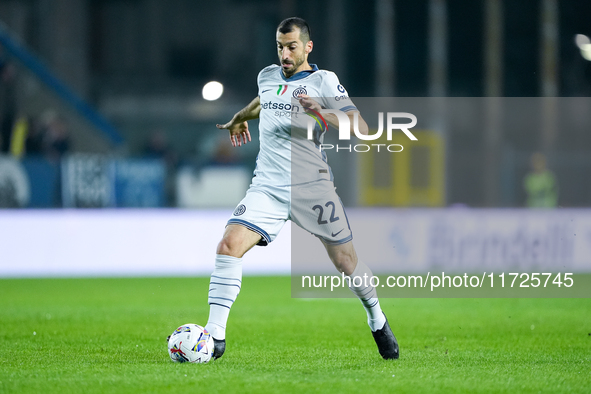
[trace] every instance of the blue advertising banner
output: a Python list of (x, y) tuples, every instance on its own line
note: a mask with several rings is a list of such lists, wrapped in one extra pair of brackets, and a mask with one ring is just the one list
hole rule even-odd
[(113, 159), (101, 155), (77, 154), (68, 157), (62, 161), (62, 192), (63, 206), (77, 208), (134, 207), (163, 207), (165, 202), (165, 188), (166, 170), (164, 162), (158, 159)]
[(30, 180), (30, 198), (27, 207), (32, 208), (52, 208), (60, 205), (60, 169), (59, 164), (50, 161), (41, 156), (38, 157), (30, 156), (22, 159), (21, 163), (25, 170)]
[(111, 166), (111, 160), (101, 155), (91, 154), (74, 154), (62, 160), (62, 199), (64, 207), (75, 208), (94, 208), (115, 207)]
[(163, 161), (158, 159), (126, 159), (122, 160), (114, 160), (113, 167), (115, 198), (115, 203), (117, 207), (160, 207), (164, 206), (165, 200), (165, 184), (166, 170)]

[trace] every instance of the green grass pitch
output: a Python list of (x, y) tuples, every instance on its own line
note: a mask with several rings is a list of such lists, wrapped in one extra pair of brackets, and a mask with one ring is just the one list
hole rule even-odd
[(382, 304), (401, 345), (401, 359), (387, 362), (380, 358), (366, 323), (364, 310), (356, 299), (291, 299), (289, 277), (244, 277), (242, 291), (232, 311), (227, 334), (228, 348), (223, 358), (207, 365), (173, 363), (168, 357), (165, 338), (178, 326), (185, 323), (205, 324), (208, 315), (207, 296), (208, 278), (28, 279), (0, 280), (0, 393), (187, 392), (325, 393), (394, 392), (398, 393), (437, 392), (546, 393), (591, 391), (591, 299), (382, 299)]

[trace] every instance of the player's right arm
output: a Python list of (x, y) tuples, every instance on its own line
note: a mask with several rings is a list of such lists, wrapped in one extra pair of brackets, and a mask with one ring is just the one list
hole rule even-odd
[(229, 130), (231, 143), (234, 147), (243, 145), (242, 143), (246, 144), (251, 138), (247, 121), (258, 118), (261, 110), (260, 97), (258, 96), (249, 103), (249, 104), (233, 116), (233, 117), (230, 121), (222, 125), (218, 124), (215, 126), (219, 129), (225, 129)]

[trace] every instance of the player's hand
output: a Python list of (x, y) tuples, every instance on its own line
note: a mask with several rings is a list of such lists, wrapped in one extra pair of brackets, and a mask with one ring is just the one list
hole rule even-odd
[(217, 129), (225, 129), (229, 130), (230, 138), (231, 142), (234, 147), (239, 146), (248, 142), (251, 141), (251, 137), (250, 133), (248, 129), (248, 125), (247, 121), (236, 123), (235, 124), (234, 120), (222, 125), (216, 124)]
[(318, 112), (322, 109), (321, 105), (309, 97), (309, 96), (305, 94), (302, 94), (298, 95), (298, 100), (306, 112), (311, 112), (311, 110)]

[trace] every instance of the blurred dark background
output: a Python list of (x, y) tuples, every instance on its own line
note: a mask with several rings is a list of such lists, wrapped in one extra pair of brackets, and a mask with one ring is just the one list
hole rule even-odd
[[(285, 17), (299, 15), (310, 23), (314, 48), (309, 61), (336, 73), (352, 97), (557, 97), (532, 109), (532, 117), (513, 128), (503, 126), (520, 117), (504, 104), (500, 110), (492, 104), (482, 119), (499, 116), (503, 121), (484, 123), (481, 128), (463, 128), (451, 121), (433, 131), (440, 134), (445, 153), (445, 174), (439, 202), (433, 204), (411, 203), (406, 205), (464, 205), (480, 207), (524, 207), (527, 197), (522, 181), (530, 170), (530, 155), (541, 151), (559, 186), (558, 206), (591, 206), (591, 129), (588, 116), (591, 92), (591, 62), (585, 58), (585, 36), (591, 36), (591, 2), (578, 0), (375, 0), (283, 1), (108, 0), (0, 0), (0, 19), (3, 23), (1, 110), (6, 137), (2, 147), (6, 157), (18, 157), (30, 181), (28, 201), (5, 197), (3, 206), (53, 207), (58, 206), (154, 206), (213, 207), (217, 202), (195, 197), (226, 186), (208, 182), (201, 170), (215, 166), (231, 179), (247, 179), (258, 151), (256, 143), (235, 151), (227, 148), (227, 136), (216, 130), (215, 123), (223, 123), (257, 94), (256, 77), (261, 68), (276, 62), (275, 27)], [(216, 101), (203, 100), (202, 87), (212, 79), (224, 85), (223, 95)], [(104, 177), (117, 173), (127, 180), (100, 184), (100, 177), (84, 183), (71, 174), (103, 173)], [(44, 69), (92, 109), (86, 111), (43, 75)], [(372, 205), (355, 195), (357, 183), (343, 187), (345, 202), (352, 205)], [(164, 193), (147, 201), (138, 197), (147, 185)], [(77, 198), (88, 188), (106, 197), (79, 202)], [(123, 164), (123, 160), (160, 160), (161, 170), (146, 161)], [(79, 153), (102, 155), (107, 162), (92, 161)], [(20, 47), (33, 56), (39, 65), (19, 52)], [(55, 180), (40, 188), (39, 184), (50, 178)], [(137, 190), (118, 192), (117, 186)], [(568, 97), (582, 97), (574, 101), (563, 101)]]

